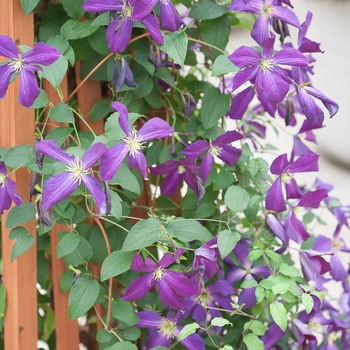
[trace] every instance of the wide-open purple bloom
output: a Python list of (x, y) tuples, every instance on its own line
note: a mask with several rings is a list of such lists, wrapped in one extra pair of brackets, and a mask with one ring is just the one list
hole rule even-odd
[(135, 254), (130, 267), (132, 271), (147, 272), (149, 273), (137, 278), (129, 285), (122, 299), (126, 301), (137, 300), (142, 299), (150, 289), (156, 285), (158, 289), (160, 298), (163, 304), (173, 309), (180, 309), (182, 306), (184, 298), (190, 296), (199, 294), (197, 290), (194, 286), (189, 278), (181, 273), (167, 269), (166, 268), (175, 262), (180, 257), (183, 252), (183, 249), (177, 249), (175, 256), (169, 253), (165, 254), (159, 262), (158, 264), (150, 258), (146, 258), (144, 262), (142, 258), (139, 254)]
[(150, 13), (158, 1), (159, 0), (103, 0), (88, 0), (81, 6), (88, 12), (104, 12), (111, 11), (112, 14), (119, 11), (119, 14), (112, 20), (108, 26), (106, 33), (108, 44), (108, 48), (115, 53), (121, 52), (125, 50), (131, 37), (133, 25), (133, 21), (142, 22), (150, 33), (154, 41), (158, 44), (163, 44), (163, 38), (160, 29), (160, 22), (158, 18)]
[[(157, 313), (153, 311), (143, 311), (136, 313), (140, 320), (135, 326), (141, 328), (149, 328), (149, 333), (146, 342), (146, 350), (157, 347), (162, 346), (168, 348), (170, 347), (173, 338), (176, 338), (181, 331), (182, 327), (177, 325), (178, 321), (177, 318), (172, 316), (169, 314), (165, 317), (163, 317)], [(194, 333), (179, 342), (188, 350), (205, 350), (204, 340), (198, 334)]]
[(9, 178), (7, 177), (6, 172), (7, 174), (6, 167), (4, 163), (5, 162), (0, 161), (0, 215), (2, 215), (4, 211), (5, 210), (9, 209), (12, 203), (12, 201), (17, 205), (21, 205), (22, 203), (22, 198), (17, 192), (17, 187), (15, 182)]
[(268, 38), (271, 38), (271, 33), (269, 30), (268, 25), (272, 17), (273, 18), (278, 19), (283, 22), (288, 23), (300, 29), (300, 25), (297, 17), (294, 12), (287, 8), (282, 6), (276, 5), (275, 0), (252, 0), (248, 1), (240, 0), (234, 0), (232, 4), (228, 8), (228, 9), (239, 12), (250, 12), (258, 15), (251, 32), (251, 36), (256, 40), (259, 45), (263, 46)]
[(274, 54), (274, 44), (275, 38), (270, 38), (266, 40), (261, 53), (256, 49), (246, 46), (242, 46), (232, 53), (229, 58), (234, 64), (240, 68), (246, 68), (234, 75), (233, 82), (233, 91), (245, 83), (249, 81), (255, 84), (258, 94), (262, 96), (272, 103), (277, 103), (281, 102), (289, 91), (288, 71), (277, 65), (297, 66), (302, 67), (307, 66), (309, 62), (301, 52), (292, 48), (285, 48)]
[(27, 52), (22, 55), (13, 40), (9, 36), (0, 35), (0, 56), (2, 56), (10, 59), (10, 61), (0, 65), (0, 100), (4, 98), (5, 95), (12, 76), (15, 72), (20, 75), (20, 86), (19, 103), (26, 107), (30, 107), (41, 92), (34, 72), (42, 69), (40, 65), (48, 66), (55, 62), (61, 55), (56, 49), (46, 44), (41, 42), (35, 45), (33, 49)]
[(271, 173), (279, 176), (268, 191), (266, 197), (266, 209), (277, 212), (281, 212), (287, 209), (284, 198), (282, 188), (282, 182), (285, 186), (287, 199), (293, 198), (297, 199), (302, 197), (302, 194), (293, 176), (294, 173), (318, 171), (318, 160), (319, 156), (315, 154), (308, 154), (301, 156), (293, 162), (289, 162), (286, 154), (282, 154), (273, 161), (270, 168)]
[(209, 143), (209, 142), (202, 140), (198, 140), (194, 142), (188, 146), (181, 153), (191, 159), (197, 159), (201, 154), (205, 152), (205, 154), (201, 164), (199, 168), (199, 175), (203, 181), (205, 183), (212, 169), (214, 162), (214, 156), (216, 156), (230, 166), (233, 166), (239, 159), (241, 155), (242, 151), (230, 145), (230, 143), (239, 140), (243, 138), (241, 134), (236, 131), (229, 131), (224, 134), (219, 136), (213, 141)]
[(91, 175), (90, 170), (100, 159), (103, 154), (107, 151), (107, 147), (101, 143), (97, 143), (91, 146), (80, 159), (69, 155), (56, 146), (56, 142), (53, 140), (45, 140), (36, 144), (36, 150), (49, 157), (67, 165), (65, 172), (50, 177), (44, 184), (42, 196), (42, 208), (45, 210), (51, 209), (56, 204), (74, 192), (81, 183), (85, 185), (92, 195), (96, 203), (101, 214), (106, 214), (106, 196), (104, 191), (102, 191), (99, 181)]
[(125, 157), (128, 155), (129, 166), (139, 169), (144, 179), (147, 179), (147, 162), (142, 150), (144, 148), (143, 144), (147, 141), (170, 136), (173, 131), (173, 128), (163, 120), (159, 118), (153, 118), (144, 124), (139, 131), (133, 130), (131, 129), (129, 121), (127, 108), (121, 103), (117, 102), (112, 102), (112, 108), (119, 112), (119, 124), (126, 136), (123, 140), (123, 142), (111, 147), (103, 156), (101, 160), (100, 171), (102, 180), (111, 180), (121, 165)]
[(172, 196), (176, 194), (179, 187), (183, 179), (191, 189), (197, 194), (199, 203), (203, 199), (205, 190), (203, 184), (203, 180), (198, 176), (194, 173), (199, 169), (195, 163), (192, 159), (185, 158), (181, 158), (179, 161), (169, 160), (164, 163), (158, 165), (154, 167), (150, 168), (150, 173), (154, 176), (156, 176), (164, 174), (168, 174), (163, 180), (160, 187), (162, 195)]

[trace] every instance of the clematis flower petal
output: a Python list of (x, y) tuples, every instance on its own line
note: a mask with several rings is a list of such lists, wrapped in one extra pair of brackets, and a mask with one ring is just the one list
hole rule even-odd
[(180, 164), (181, 163), (173, 160), (169, 160), (164, 163), (160, 164), (155, 167), (151, 167), (150, 170), (151, 174), (154, 176), (162, 175), (163, 174), (167, 174), (173, 171), (179, 167)]
[(158, 1), (159, 0), (129, 0), (130, 7), (132, 7), (133, 11), (132, 15), (132, 19), (136, 21), (141, 21), (150, 14), (153, 9), (156, 5)]
[(304, 90), (305, 88), (306, 92), (312, 96), (317, 98), (322, 101), (322, 102), (325, 106), (329, 112), (330, 116), (331, 117), (332, 117), (338, 112), (339, 106), (337, 103), (330, 99), (317, 89), (311, 86), (305, 86)]
[(9, 83), (10, 85), (10, 80), (13, 73), (8, 64), (4, 64), (6, 65), (0, 65), (0, 77), (1, 75), (0, 84), (0, 100), (4, 98), (6, 94), (8, 87)]
[(141, 328), (148, 328), (152, 327), (156, 328), (159, 326), (162, 319), (162, 316), (160, 315), (156, 312), (152, 311), (146, 311), (148, 310), (144, 311), (137, 312), (137, 316), (138, 316), (140, 320), (135, 326)]
[(100, 163), (100, 169), (101, 179), (105, 181), (106, 180), (111, 180), (118, 169), (121, 165), (128, 152), (128, 147), (124, 142), (111, 147), (106, 153), (103, 154)]
[(58, 50), (51, 46), (41, 42), (40, 42), (35, 45), (33, 49), (23, 54), (23, 57), (22, 57), (26, 64), (40, 64), (46, 66), (53, 64), (61, 55), (61, 54)]
[(254, 40), (261, 46), (265, 46), (264, 45), (269, 38), (271, 38), (271, 36), (270, 32), (268, 28), (269, 18), (263, 15), (262, 15), (257, 18), (251, 31), (251, 35)]
[(184, 298), (176, 293), (174, 289), (172, 289), (170, 285), (165, 280), (165, 278), (164, 278), (157, 281), (157, 285), (159, 292), (160, 299), (163, 304), (164, 305), (172, 309), (178, 309), (182, 308)]
[(189, 336), (179, 342), (188, 350), (205, 350), (206, 348), (204, 341), (202, 337), (196, 333), (194, 333)]
[(133, 154), (135, 155), (130, 155), (128, 159), (128, 163), (130, 167), (139, 169), (140, 172), (144, 180), (148, 180), (147, 175), (147, 168), (148, 170), (147, 161), (145, 156), (141, 151), (137, 151)]
[(0, 35), (0, 56), (2, 56), (13, 60), (18, 58), (19, 52), (19, 51), (16, 45), (12, 39), (12, 38), (9, 37), (4, 35)]
[(253, 67), (249, 67), (240, 72), (236, 73), (232, 81), (232, 91), (236, 90), (238, 88), (245, 83), (249, 81), (254, 79), (259, 71), (258, 65)]
[(193, 159), (194, 159), (198, 158), (201, 154), (209, 150), (210, 146), (209, 143), (203, 140), (198, 140), (192, 143), (184, 149), (181, 153), (187, 157)]
[(300, 200), (298, 204), (298, 206), (304, 207), (317, 208), (319, 207), (321, 201), (327, 197), (328, 197), (328, 190), (326, 189), (317, 189), (319, 190), (311, 191), (307, 192)]
[(241, 150), (229, 145), (222, 145), (222, 149), (219, 156), (218, 157), (230, 166), (232, 166), (237, 163), (242, 153), (242, 151)]
[(286, 194), (286, 198), (289, 199), (293, 198), (295, 199), (300, 198), (302, 197), (302, 193), (297, 184), (297, 183), (294, 178), (292, 178), (289, 183), (285, 183)]
[[(11, 179), (10, 178), (6, 178), (5, 183), (5, 187), (12, 201), (18, 206), (22, 204), (22, 198), (17, 192), (17, 186), (15, 182)], [(1, 198), (0, 201), (1, 203)]]
[(56, 141), (52, 140), (43, 140), (45, 141), (38, 142), (36, 145), (36, 151), (41, 153), (53, 159), (61, 162), (67, 165), (68, 165), (72, 166), (75, 158), (74, 156), (71, 156), (62, 151), (63, 150), (56, 146)]
[(289, 162), (287, 158), (287, 154), (283, 154), (279, 156), (271, 163), (270, 170), (272, 174), (279, 175), (283, 173), (286, 168), (289, 164)]
[(87, 12), (99, 12), (116, 11), (120, 11), (122, 10), (123, 2), (122, 0), (106, 0), (102, 1), (98, 0), (86, 0), (82, 6)]
[(164, 195), (170, 196), (174, 196), (176, 194), (179, 187), (183, 179), (183, 175), (179, 174), (177, 170), (176, 170), (170, 173), (164, 178), (160, 187), (161, 189), (161, 193)]
[(92, 195), (92, 196), (96, 203), (98, 207), (100, 214), (105, 214), (106, 212), (106, 196), (105, 192), (101, 190), (101, 187), (99, 181), (90, 174), (86, 174), (82, 179), (82, 182), (87, 188)]
[(78, 181), (73, 177), (71, 173), (65, 172), (54, 176), (50, 178), (45, 182), (42, 195), (42, 207), (45, 211), (51, 209), (54, 205), (67, 197), (75, 191), (78, 186)]
[(168, 123), (161, 119), (156, 117), (149, 120), (145, 123), (137, 133), (138, 137), (141, 142), (152, 140), (160, 138), (164, 138), (170, 136), (174, 130)]
[(297, 160), (290, 164), (289, 168), (291, 173), (309, 172), (314, 171), (318, 171), (318, 161), (319, 155), (315, 154), (305, 154), (307, 155), (300, 156)]
[(278, 325), (274, 323), (275, 324), (273, 324), (269, 326), (267, 331), (261, 339), (264, 344), (264, 348), (265, 350), (269, 350), (283, 337), (286, 332), (282, 331)]
[(272, 16), (277, 18), (283, 21), (296, 27), (297, 28), (301, 28), (298, 18), (295, 13), (291, 10), (285, 7), (281, 6), (274, 6), (272, 10)]
[(247, 46), (241, 46), (236, 50), (229, 56), (228, 57), (237, 67), (242, 68), (252, 66), (256, 66), (260, 64), (261, 60), (261, 56), (259, 52), (257, 50)]
[(205, 185), (205, 183), (213, 167), (214, 162), (214, 158), (210, 153), (206, 153), (199, 168), (199, 175)]
[(299, 51), (295, 49), (291, 48), (286, 48), (281, 50), (274, 55), (274, 62), (278, 64), (284, 64), (292, 66), (298, 66), (302, 67), (306, 66), (310, 63), (309, 62), (305, 56)]
[(118, 53), (123, 52), (126, 48), (131, 37), (133, 22), (131, 18), (127, 17), (123, 18), (122, 16), (118, 16), (115, 20), (111, 22), (107, 28), (106, 35), (109, 50), (114, 53)]
[(235, 269), (229, 272), (228, 273), (226, 278), (229, 283), (234, 284), (237, 282), (242, 280), (246, 275), (246, 271), (242, 269), (238, 268)]
[(282, 212), (286, 210), (287, 208), (283, 197), (282, 186), (282, 180), (278, 177), (276, 180), (268, 191), (266, 197), (265, 201), (267, 210), (271, 210), (277, 212)]
[(242, 290), (238, 298), (238, 304), (240, 305), (245, 304), (245, 306), (243, 308), (243, 309), (250, 308), (256, 305), (256, 298), (255, 293), (256, 287), (251, 287), (253, 288), (246, 288)]
[(285, 231), (287, 236), (292, 240), (297, 243), (301, 243), (307, 240), (310, 236), (310, 235), (305, 229), (303, 225), (297, 218), (293, 210), (294, 209), (290, 209), (285, 219)]
[(169, 348), (171, 344), (172, 340), (172, 338), (165, 335), (164, 335), (158, 331), (158, 329), (151, 328), (150, 327), (148, 336), (146, 342), (146, 350), (153, 349), (157, 347), (162, 347)]
[(149, 15), (145, 17), (142, 21), (142, 22), (145, 26), (147, 30), (150, 34), (155, 43), (159, 45), (164, 43), (164, 40), (162, 34), (160, 30), (160, 22), (159, 18), (154, 15), (150, 14)]
[(252, 100), (255, 94), (254, 90), (255, 89), (251, 86), (239, 93), (232, 99), (229, 114), (230, 118), (233, 119), (241, 120), (248, 107), (249, 104)]
[(158, 265), (152, 259), (148, 258), (144, 259), (146, 260), (144, 262), (142, 258), (139, 254), (135, 254), (131, 263), (131, 265), (130, 269), (134, 271), (143, 272), (152, 272), (156, 269)]
[(111, 107), (112, 105), (112, 109), (119, 112), (119, 117), (118, 121), (121, 128), (127, 136), (128, 135), (132, 134), (132, 133), (128, 117), (128, 111), (125, 105), (119, 102), (115, 101), (116, 102), (112, 102)]
[(183, 22), (182, 20), (176, 11), (174, 4), (169, 0), (162, 0), (159, 2), (160, 6), (160, 15), (162, 22), (163, 26), (168, 30), (173, 32), (179, 29)]
[(20, 86), (19, 103), (26, 107), (30, 107), (34, 103), (35, 99), (39, 96), (40, 92), (40, 88), (39, 88), (37, 80), (34, 74), (30, 71), (24, 68), (20, 70)]
[(143, 276), (142, 276), (135, 279), (127, 288), (124, 295), (123, 294), (122, 299), (125, 301), (138, 300), (143, 298), (150, 289), (155, 285), (155, 281), (152, 276), (152, 274), (148, 274)]
[(102, 156), (108, 149), (103, 143), (99, 142), (90, 147), (85, 153), (81, 159), (81, 160), (84, 165), (85, 169), (88, 169), (92, 167)]
[(239, 140), (243, 138), (243, 135), (236, 131), (227, 131), (226, 133), (219, 136), (211, 143), (215, 146), (221, 146), (225, 144)]

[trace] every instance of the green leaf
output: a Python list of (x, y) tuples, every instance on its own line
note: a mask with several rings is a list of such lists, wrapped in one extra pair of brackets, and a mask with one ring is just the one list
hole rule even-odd
[(253, 321), (249, 321), (244, 324), (244, 329), (250, 329), (255, 335), (259, 336), (263, 336), (266, 332), (266, 327), (262, 322), (255, 320), (251, 320)]
[(169, 235), (177, 238), (183, 242), (189, 242), (193, 240), (198, 240), (204, 242), (206, 242), (213, 238), (212, 234), (205, 227), (195, 220), (188, 220), (181, 218), (177, 218), (168, 224), (166, 227)]
[(314, 306), (314, 302), (313, 299), (310, 294), (305, 293), (303, 294), (302, 295), (302, 302), (305, 308), (306, 313), (309, 314), (312, 310)]
[(239, 233), (236, 231), (233, 231), (225, 230), (218, 233), (218, 248), (222, 259), (226, 257), (234, 248), (241, 237)]
[(171, 32), (164, 36), (164, 44), (158, 47), (177, 63), (183, 68), (185, 59), (186, 57), (188, 40), (187, 36), (185, 32), (181, 32), (175, 31), (177, 32)]
[(115, 185), (119, 185), (123, 188), (139, 195), (141, 194), (141, 189), (136, 177), (135, 176), (130, 170), (127, 165), (123, 163), (111, 180), (110, 179), (109, 184)]
[(140, 221), (133, 226), (127, 235), (122, 248), (123, 251), (131, 251), (147, 247), (151, 245), (160, 239), (160, 235), (161, 233), (162, 227), (158, 220), (154, 218), (150, 218), (145, 220)]
[(236, 212), (242, 211), (248, 207), (250, 199), (247, 191), (240, 187), (236, 186), (233, 185), (228, 188), (226, 192), (224, 197), (224, 201), (228, 208)]
[(280, 327), (282, 331), (285, 331), (287, 327), (287, 315), (286, 310), (283, 304), (277, 301), (269, 305), (271, 315), (276, 324)]
[(236, 72), (240, 69), (237, 67), (229, 60), (227, 55), (219, 55), (215, 60), (212, 70), (212, 76), (219, 76), (223, 74), (234, 72)]
[(111, 333), (104, 329), (102, 329), (97, 332), (96, 339), (99, 343), (105, 343), (109, 341), (113, 338), (113, 335)]
[(294, 266), (290, 266), (286, 264), (284, 264), (280, 266), (279, 271), (282, 274), (286, 276), (294, 278), (297, 277), (301, 277), (300, 271)]
[(217, 349), (220, 350), (234, 350), (234, 348), (229, 345), (224, 345), (224, 347)]
[(98, 53), (102, 55), (107, 55), (111, 52), (108, 48), (108, 43), (106, 37), (106, 29), (101, 27), (95, 32), (88, 37), (88, 41), (92, 49), (96, 51)]
[(138, 327), (134, 326), (130, 326), (132, 327), (127, 327), (123, 330), (122, 335), (123, 339), (131, 341), (135, 341), (140, 338), (141, 334), (141, 330)]
[(21, 206), (16, 206), (11, 209), (7, 217), (6, 224), (6, 228), (12, 228), (12, 227), (21, 225), (30, 221), (35, 218), (36, 210), (34, 204), (33, 204), (29, 202), (25, 202), (20, 205)]
[(62, 145), (74, 129), (70, 127), (59, 127), (49, 131), (45, 139), (48, 140), (55, 140), (58, 147)]
[(257, 300), (257, 304), (259, 304), (265, 297), (265, 289), (263, 287), (259, 286), (257, 287), (256, 287), (255, 291), (255, 295)]
[(80, 21), (80, 22), (76, 19), (71, 19), (64, 23), (62, 27), (60, 32), (61, 36), (62, 36), (68, 40), (74, 40), (86, 37), (97, 31), (99, 27), (90, 25), (94, 21), (90, 20)]
[[(18, 257), (23, 254), (33, 245), (35, 240), (33, 236), (28, 232), (26, 228), (19, 226), (10, 231), (9, 238), (11, 240), (16, 240), (12, 248), (11, 261), (12, 262)], [(28, 204), (32, 204), (30, 203), (25, 203)]]
[(251, 280), (247, 280), (242, 283), (240, 287), (244, 289), (248, 289), (253, 287), (257, 287), (258, 285), (257, 281), (253, 279)]
[[(90, 49), (85, 55), (85, 58), (82, 64), (80, 72), (80, 78), (83, 79), (91, 72), (91, 70), (95, 68), (97, 64), (99, 64), (105, 57), (105, 55), (100, 55), (95, 51)], [(105, 62), (90, 76), (89, 80), (95, 80), (110, 81), (113, 75), (114, 65), (114, 59), (115, 58), (111, 57)], [(97, 26), (93, 28), (98, 28)]]
[(32, 147), (26, 144), (25, 145), (15, 146), (9, 149), (1, 160), (4, 162), (7, 167), (12, 168), (24, 167), (30, 161), (29, 156), (30, 152), (32, 152)]
[(257, 249), (250, 251), (250, 252), (247, 257), (247, 260), (252, 261), (254, 261), (261, 257), (263, 253), (263, 251), (259, 249)]
[(86, 239), (81, 236), (80, 237), (79, 244), (73, 252), (65, 256), (65, 260), (70, 264), (75, 265), (80, 265), (88, 261), (92, 258), (93, 254), (93, 250), (91, 245)]
[(117, 298), (117, 299), (113, 301), (112, 308), (112, 315), (117, 319), (129, 325), (133, 325), (139, 322), (139, 318), (135, 313), (135, 312), (132, 306), (129, 302), (123, 301), (121, 298)]
[(222, 327), (226, 325), (231, 325), (232, 327), (232, 323), (230, 322), (226, 319), (221, 317), (216, 317), (211, 320), (211, 326), (217, 326)]
[(108, 11), (97, 16), (93, 21), (91, 25), (92, 26), (96, 26), (100, 27), (101, 26), (108, 25), (110, 21), (110, 14)]
[(274, 251), (269, 249), (265, 251), (266, 255), (272, 259), (272, 260), (276, 262), (280, 262), (281, 260), (281, 256)]
[[(125, 134), (120, 127), (118, 120), (119, 118), (119, 114), (120, 113), (116, 112), (109, 116), (105, 124), (105, 134), (109, 139), (116, 140), (120, 140), (125, 137)], [(141, 115), (137, 113), (130, 113), (128, 114), (130, 125), (132, 125)]]
[(66, 58), (62, 55), (55, 62), (49, 66), (42, 66), (42, 72), (40, 71), (38, 72), (39, 76), (48, 80), (54, 89), (57, 89), (60, 85), (67, 71), (68, 67), (68, 62)]
[(41, 0), (20, 0), (21, 5), (25, 16), (28, 16), (36, 7), (40, 1)]
[(101, 281), (104, 281), (112, 277), (118, 276), (120, 274), (125, 272), (130, 269), (131, 262), (134, 256), (134, 251), (122, 251), (118, 250), (113, 252), (109, 255), (107, 257), (103, 262), (101, 270)]
[(165, 82), (169, 85), (173, 87), (175, 87), (175, 81), (173, 76), (171, 72), (168, 68), (164, 67), (162, 67), (157, 71), (158, 72), (154, 75)]
[(76, 281), (72, 287), (69, 295), (68, 306), (68, 313), (71, 320), (77, 319), (79, 317), (83, 316), (95, 303), (97, 299), (100, 292), (100, 286), (98, 282), (87, 277), (87, 276), (81, 275)]
[(95, 122), (96, 121), (104, 118), (108, 116), (112, 111), (111, 105), (110, 101), (106, 100), (101, 100), (97, 102), (96, 102), (93, 106), (90, 113), (90, 118), (91, 122)]
[(111, 210), (110, 214), (116, 218), (118, 220), (120, 220), (122, 213), (122, 200), (119, 195), (115, 192), (111, 190), (110, 189), (111, 201)]
[(57, 245), (57, 257), (60, 258), (69, 254), (73, 252), (78, 246), (80, 241), (80, 237), (76, 234), (71, 232), (67, 232), (59, 242)]
[(184, 326), (183, 328), (179, 333), (177, 337), (177, 341), (181, 341), (183, 340), (192, 334), (196, 332), (196, 331), (200, 326), (196, 323), (192, 323)]
[(63, 54), (64, 54), (69, 47), (69, 43), (66, 39), (59, 35), (58, 35), (51, 37), (47, 42), (47, 44), (54, 47)]
[(286, 283), (277, 283), (276, 285), (272, 286), (272, 290), (275, 295), (279, 294), (283, 294), (291, 290), (291, 286)]
[(49, 114), (49, 118), (54, 121), (58, 122), (69, 123), (74, 123), (74, 118), (73, 113), (68, 105), (64, 103), (61, 103), (50, 109)]
[(133, 55), (134, 58), (136, 62), (144, 67), (151, 76), (153, 76), (155, 71), (155, 67), (153, 63), (150, 61), (148, 52), (136, 51)]
[(49, 103), (48, 96), (46, 92), (42, 89), (40, 89), (40, 93), (38, 97), (36, 98), (34, 102), (29, 108), (32, 109), (37, 109), (42, 108), (48, 105)]
[(216, 177), (213, 186), (213, 190), (215, 191), (220, 189), (224, 189), (228, 187), (233, 183), (235, 178), (231, 171), (230, 172), (226, 170), (221, 170)]
[(221, 16), (226, 13), (227, 9), (227, 6), (223, 5), (217, 5), (215, 0), (200, 0), (194, 4), (188, 16), (191, 18), (202, 20), (207, 19), (213, 19)]
[(0, 286), (0, 321), (3, 318), (6, 310), (6, 290), (2, 283)]
[(104, 349), (105, 350), (138, 350), (137, 346), (134, 344), (128, 341), (122, 341), (124, 342), (119, 342), (109, 347)]
[(85, 11), (82, 7), (82, 3), (83, 4), (85, 0), (73, 0), (75, 1), (69, 0), (62, 0), (62, 4), (64, 9), (68, 15), (72, 18), (78, 19), (84, 15)]
[(49, 307), (46, 311), (45, 309), (45, 316), (43, 326), (43, 335), (44, 339), (49, 339), (52, 333), (55, 329), (55, 315), (54, 311), (50, 308)]
[(250, 333), (246, 335), (245, 335), (243, 339), (244, 344), (246, 345), (248, 350), (264, 350), (264, 343), (255, 335), (256, 334)]
[(220, 118), (221, 118), (229, 111), (230, 103), (230, 98), (227, 94), (222, 94), (219, 89), (211, 86), (206, 91), (204, 95), (202, 100), (201, 119), (204, 128), (207, 130), (211, 128), (217, 124)]

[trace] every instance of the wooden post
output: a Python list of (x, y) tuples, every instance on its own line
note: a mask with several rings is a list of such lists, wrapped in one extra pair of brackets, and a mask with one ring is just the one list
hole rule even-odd
[[(25, 349), (32, 350), (37, 349), (38, 318), (36, 282), (37, 278), (36, 243), (24, 254), (11, 263), (11, 252), (14, 241), (8, 239), (10, 230), (5, 227), (8, 211), (2, 216), (2, 244), (4, 285), (6, 290), (7, 305), (4, 322), (5, 350), (21, 350)], [(1, 126), (0, 131), (0, 146), (9, 148), (15, 145), (28, 144), (33, 144), (34, 136), (34, 111), (20, 105), (17, 100), (19, 92), (19, 76), (16, 81), (10, 85), (6, 97), (0, 103)], [(9, 36), (18, 44), (33, 46), (34, 37), (33, 14), (25, 18), (19, 0), (2, 1), (1, 10), (0, 33)], [(23, 201), (29, 201), (29, 192), (30, 176), (26, 169), (19, 169), (11, 177), (17, 184), (18, 192), (22, 195)], [(31, 234), (36, 235), (35, 221), (24, 225)]]
[[(77, 320), (71, 320), (68, 315), (68, 305), (69, 291), (61, 294), (60, 287), (60, 280), (62, 275), (66, 269), (66, 266), (63, 258), (57, 258), (56, 248), (58, 243), (58, 232), (67, 230), (66, 226), (60, 224), (56, 224), (51, 231), (51, 246), (52, 268), (53, 292), (55, 320), (56, 342), (56, 350), (65, 350), (70, 349), (75, 350), (79, 350), (79, 328)], [(58, 94), (46, 80), (44, 80), (43, 86), (48, 95), (49, 101), (55, 105), (59, 104), (61, 102)], [(64, 98), (67, 97), (68, 89), (68, 81), (67, 76), (65, 76), (60, 86)]]

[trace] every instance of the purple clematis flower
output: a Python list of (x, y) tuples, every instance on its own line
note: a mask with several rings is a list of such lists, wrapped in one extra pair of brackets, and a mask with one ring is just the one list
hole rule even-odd
[(318, 155), (314, 154), (308, 154), (301, 156), (294, 162), (288, 162), (286, 153), (276, 158), (271, 165), (270, 169), (271, 173), (279, 176), (268, 191), (266, 197), (266, 209), (278, 212), (285, 211), (287, 208), (284, 200), (282, 188), (282, 182), (285, 186), (287, 199), (293, 198), (297, 199), (302, 197), (302, 194), (293, 176), (294, 173), (318, 171)]
[(44, 43), (39, 43), (35, 45), (33, 49), (21, 55), (14, 41), (9, 36), (0, 35), (0, 56), (2, 56), (10, 59), (10, 62), (0, 63), (0, 100), (4, 98), (5, 95), (12, 76), (14, 73), (19, 74), (21, 78), (20, 83), (19, 103), (26, 107), (30, 107), (39, 95), (40, 91), (34, 72), (42, 69), (40, 65), (48, 66), (55, 62), (61, 55), (56, 49)]
[(284, 22), (292, 25), (300, 29), (300, 24), (297, 17), (294, 12), (287, 8), (282, 6), (276, 5), (275, 0), (252, 0), (248, 1), (240, 0), (234, 0), (232, 4), (227, 9), (239, 12), (250, 12), (258, 15), (252, 30), (251, 35), (256, 41), (259, 45), (263, 46), (268, 38), (271, 38), (271, 33), (268, 28), (269, 23), (271, 18), (281, 20), (284, 24)]
[(125, 301), (138, 300), (144, 297), (148, 291), (156, 285), (159, 291), (159, 295), (163, 305), (167, 306), (173, 309), (180, 309), (183, 303), (184, 297), (192, 296), (198, 294), (197, 290), (194, 286), (189, 278), (181, 273), (171, 270), (165, 268), (174, 263), (183, 253), (183, 249), (177, 249), (175, 256), (173, 256), (169, 253), (165, 254), (158, 264), (149, 258), (146, 258), (144, 262), (139, 254), (135, 254), (131, 264), (131, 271), (148, 272), (146, 275), (139, 277), (130, 284), (122, 298)]
[[(163, 317), (157, 313), (153, 311), (142, 311), (137, 313), (137, 315), (141, 320), (134, 326), (141, 328), (149, 328), (149, 333), (146, 342), (146, 350), (149, 350), (153, 348), (162, 346), (163, 347), (169, 348), (174, 337), (175, 339), (183, 327), (178, 326), (178, 322), (177, 317), (174, 317), (169, 314), (165, 317)], [(188, 350), (205, 350), (204, 341), (198, 334), (194, 333), (179, 342)]]
[(7, 174), (6, 167), (4, 163), (5, 162), (0, 161), (0, 215), (2, 215), (4, 211), (10, 208), (12, 201), (18, 206), (22, 204), (22, 198), (17, 192), (17, 187), (15, 182), (9, 178), (7, 177), (6, 172)]
[(316, 340), (316, 337), (311, 331), (307, 325), (297, 318), (292, 321), (292, 329), (295, 336), (298, 342), (302, 347), (303, 350), (305, 350), (306, 349), (307, 341), (312, 341)]
[(151, 13), (158, 0), (108, 0), (104, 1), (98, 0), (88, 0), (81, 6), (88, 12), (102, 12), (113, 11), (110, 13), (119, 12), (116, 18), (111, 21), (107, 28), (106, 35), (108, 43), (108, 48), (115, 53), (121, 52), (125, 50), (131, 37), (133, 25), (133, 21), (142, 22), (150, 33), (154, 41), (158, 44), (163, 44), (163, 37), (160, 31), (160, 22), (158, 18)]
[(160, 187), (162, 195), (172, 196), (175, 195), (183, 179), (191, 189), (197, 194), (199, 203), (203, 199), (205, 190), (203, 184), (203, 182), (201, 178), (195, 174), (198, 168), (192, 159), (182, 158), (179, 161), (169, 160), (164, 163), (158, 165), (154, 167), (150, 168), (150, 173), (154, 176), (156, 176), (164, 174), (168, 174), (163, 180)]
[(101, 143), (97, 143), (91, 146), (80, 159), (69, 155), (56, 146), (56, 142), (52, 140), (45, 140), (36, 144), (36, 150), (49, 157), (67, 165), (65, 172), (53, 176), (45, 182), (42, 195), (42, 208), (45, 210), (49, 210), (56, 204), (74, 192), (81, 183), (85, 185), (92, 195), (96, 203), (101, 214), (106, 214), (106, 197), (105, 192), (101, 190), (100, 184), (98, 180), (90, 174), (90, 170), (107, 150), (107, 147)]
[(289, 90), (288, 71), (277, 65), (297, 66), (302, 67), (307, 66), (309, 62), (301, 52), (292, 48), (285, 48), (273, 55), (275, 38), (270, 38), (266, 40), (261, 53), (255, 49), (247, 46), (242, 46), (232, 53), (229, 58), (234, 64), (240, 68), (246, 68), (238, 73), (233, 77), (233, 90), (235, 90), (246, 82), (250, 81), (256, 85), (257, 93), (270, 102), (275, 103), (281, 102), (285, 97)]
[(188, 146), (181, 153), (191, 159), (197, 159), (201, 154), (205, 152), (205, 155), (199, 168), (199, 175), (203, 181), (205, 183), (212, 169), (214, 162), (214, 156), (216, 156), (230, 166), (236, 164), (240, 157), (242, 152), (241, 150), (229, 145), (229, 143), (242, 139), (244, 137), (236, 131), (229, 131), (224, 134), (219, 136), (213, 141), (209, 143), (209, 142), (202, 140), (198, 140), (194, 142)]
[(314, 281), (321, 275), (331, 270), (330, 264), (320, 255), (331, 255), (334, 253), (328, 252), (329, 253), (314, 251), (316, 250), (300, 250), (299, 255), (302, 271), (304, 278), (308, 281), (312, 280)]
[(103, 156), (101, 160), (100, 171), (102, 180), (111, 180), (121, 165), (125, 157), (129, 154), (129, 166), (139, 169), (144, 179), (147, 179), (147, 162), (142, 150), (144, 148), (143, 144), (147, 141), (170, 136), (173, 130), (166, 122), (159, 118), (153, 118), (145, 123), (139, 131), (131, 130), (129, 122), (127, 108), (122, 104), (118, 102), (112, 102), (112, 108), (120, 113), (119, 124), (121, 128), (126, 135), (123, 142), (111, 147)]
[[(282, 331), (278, 325), (274, 323), (268, 327), (268, 329), (264, 336), (260, 339), (263, 341), (264, 345), (264, 350), (269, 350), (272, 348), (275, 350), (276, 343), (283, 337), (286, 332)], [(276, 348), (276, 350), (278, 349), (280, 348)]]

